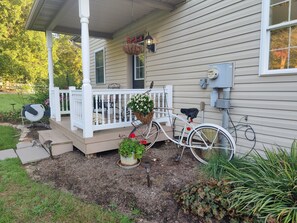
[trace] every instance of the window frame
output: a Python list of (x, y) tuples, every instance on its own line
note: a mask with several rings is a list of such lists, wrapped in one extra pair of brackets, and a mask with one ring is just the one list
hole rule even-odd
[[(144, 80), (145, 78), (145, 56), (143, 52), (144, 58), (144, 62), (143, 66), (141, 66), (137, 67), (136, 64), (136, 58), (140, 55), (133, 55), (133, 64), (134, 76), (134, 80)], [(143, 67), (144, 77), (142, 78), (136, 78), (137, 68), (141, 68), (139, 67)]]
[[(270, 7), (270, 0), (262, 0), (262, 6), (261, 27), (261, 34), (260, 47), (259, 68), (259, 76), (283, 75), (288, 74), (297, 74), (297, 68), (277, 69), (273, 70), (269, 70), (269, 53), (270, 43), (271, 31), (282, 28), (290, 27), (294, 25), (297, 25), (297, 19), (292, 21), (285, 22), (273, 25), (269, 25)], [(285, 3), (286, 0), (284, 0)]]
[[(106, 48), (102, 47), (100, 48), (99, 48), (94, 51), (95, 67), (95, 83), (99, 85), (104, 84), (105, 84), (105, 79), (106, 81), (105, 74), (105, 49)], [(97, 79), (97, 74), (96, 70), (97, 72), (96, 56), (97, 52), (98, 53), (102, 51), (103, 53), (103, 82), (98, 82)]]

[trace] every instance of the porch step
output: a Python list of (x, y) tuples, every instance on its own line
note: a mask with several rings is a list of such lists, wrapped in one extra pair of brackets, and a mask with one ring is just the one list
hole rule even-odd
[(52, 155), (55, 156), (68, 152), (73, 151), (73, 145), (72, 141), (59, 131), (57, 130), (45, 130), (41, 131), (38, 131), (39, 136), (39, 140), (42, 145), (44, 145), (44, 148), (47, 148), (47, 146), (43, 144), (47, 141), (50, 140), (52, 141), (51, 145), (52, 151)]

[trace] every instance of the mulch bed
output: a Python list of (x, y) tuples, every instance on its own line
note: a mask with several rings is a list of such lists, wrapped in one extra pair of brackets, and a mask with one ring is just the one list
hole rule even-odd
[[(187, 184), (201, 179), (202, 175), (199, 169), (202, 166), (194, 158), (189, 150), (186, 150), (182, 159), (179, 163), (175, 161), (176, 154), (180, 153), (182, 149), (178, 149), (171, 143), (165, 144), (163, 143), (156, 148), (152, 148), (146, 153), (138, 167), (131, 169), (123, 169), (116, 164), (119, 159), (118, 151), (111, 151), (98, 154), (92, 158), (87, 158), (78, 150), (58, 156), (54, 159), (49, 159), (25, 166), (31, 177), (37, 181), (48, 184), (61, 190), (65, 190), (86, 201), (98, 204), (109, 209), (116, 209), (129, 215), (134, 214), (138, 222), (171, 222), (176, 223), (199, 222), (195, 217), (184, 214), (175, 201), (174, 196), (175, 192)], [(149, 162), (151, 166), (150, 174), (151, 187), (148, 187), (146, 170), (144, 164)], [(31, 137), (36, 137), (35, 133), (31, 131)]]

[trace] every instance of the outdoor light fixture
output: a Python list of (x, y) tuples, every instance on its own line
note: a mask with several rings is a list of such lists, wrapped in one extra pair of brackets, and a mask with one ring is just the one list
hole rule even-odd
[(148, 34), (145, 38), (144, 41), (145, 39), (146, 46), (149, 51), (155, 53), (156, 51), (156, 46), (153, 42), (153, 38), (149, 35), (149, 32)]

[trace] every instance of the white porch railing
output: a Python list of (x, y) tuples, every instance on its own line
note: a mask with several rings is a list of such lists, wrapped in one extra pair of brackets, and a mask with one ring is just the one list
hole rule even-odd
[[(143, 93), (147, 91), (147, 89), (106, 89), (102, 90), (93, 90), (94, 113), (93, 114), (93, 131), (99, 130), (117, 128), (131, 126), (131, 122), (135, 119), (130, 109), (127, 108), (127, 104), (132, 96), (139, 93)], [(161, 107), (163, 111), (165, 107), (172, 107), (172, 86), (167, 86), (163, 89), (153, 89), (148, 93), (154, 101), (155, 107)], [(155, 114), (155, 118), (157, 118), (161, 121), (167, 122), (168, 120), (164, 114), (157, 113), (159, 114)]]
[(70, 114), (70, 89), (75, 89), (75, 87), (69, 87), (69, 90), (61, 90), (57, 87), (56, 87), (50, 91), (50, 97), (51, 117), (56, 119), (56, 121), (61, 121), (61, 115), (66, 114)]
[(70, 88), (70, 118), (71, 130), (75, 130), (77, 128), (83, 129), (83, 121), (82, 96), (82, 90), (75, 90), (75, 88)]
[[(101, 89), (99, 90), (93, 90), (92, 96), (93, 98), (93, 122), (92, 127), (93, 131), (131, 126), (131, 122), (135, 120), (135, 118), (131, 111), (127, 107), (128, 102), (133, 95), (146, 92), (148, 89)], [(77, 128), (83, 129), (85, 125), (83, 124), (82, 91), (80, 90), (76, 90), (75, 87), (70, 87), (69, 90), (60, 90), (56, 87), (52, 92), (51, 98), (52, 96), (54, 103), (52, 110), (53, 114), (57, 121), (61, 121), (61, 114), (70, 114), (71, 128), (73, 130)], [(160, 107), (159, 111), (163, 111), (165, 107), (172, 107), (172, 86), (168, 86), (159, 89), (155, 88), (148, 93), (154, 101), (155, 107)], [(160, 121), (168, 122), (168, 118), (164, 114), (158, 113), (154, 116)]]
[(70, 114), (70, 96), (69, 92), (71, 91), (67, 90), (61, 90), (59, 91), (60, 103), (60, 113), (63, 114)]

